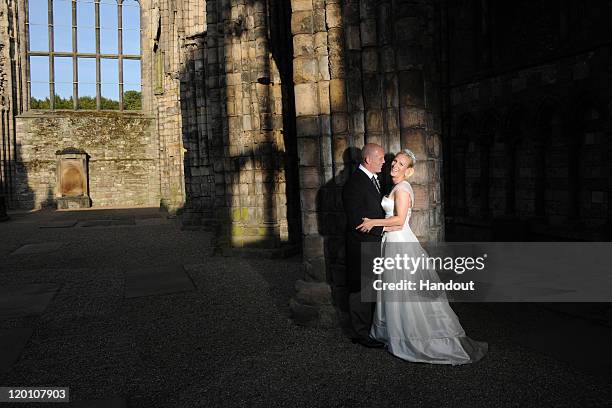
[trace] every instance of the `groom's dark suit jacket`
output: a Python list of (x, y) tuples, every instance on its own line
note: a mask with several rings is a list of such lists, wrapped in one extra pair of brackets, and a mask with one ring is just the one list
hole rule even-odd
[[(362, 242), (380, 243), (382, 237), (383, 227), (375, 227), (368, 233), (362, 233), (355, 229), (362, 222), (362, 218), (378, 219), (386, 217), (381, 205), (382, 196), (378, 191), (372, 181), (361, 169), (357, 169), (351, 176), (344, 186), (342, 194), (344, 210), (346, 214), (346, 275), (349, 292), (359, 292), (361, 287), (361, 246)], [(372, 265), (372, 258), (381, 254), (378, 246), (372, 245), (373, 249), (378, 249), (378, 254), (368, 254), (365, 261)], [(371, 272), (367, 275), (372, 276)]]

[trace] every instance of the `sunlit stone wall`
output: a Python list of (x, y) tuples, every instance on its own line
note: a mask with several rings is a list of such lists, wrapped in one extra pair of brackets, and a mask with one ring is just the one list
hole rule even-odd
[(337, 315), (331, 301), (342, 309), (346, 298), (344, 259), (344, 215), (342, 210), (341, 187), (358, 163), (359, 149), (367, 142), (380, 143), (391, 156), (403, 148), (411, 148), (418, 158), (415, 175), (411, 180), (415, 193), (415, 208), (410, 225), (421, 240), (439, 240), (443, 238), (443, 223), (440, 187), (440, 124), (437, 50), (434, 46), (436, 31), (433, 17), (436, 3), (431, 1), (317, 0), (293, 0), (292, 30), (294, 41), (294, 66), (299, 74), (294, 76), (296, 100), (297, 132), (300, 163), (305, 278), (297, 284), (297, 294), (291, 305), (295, 318), (303, 324), (335, 325)]

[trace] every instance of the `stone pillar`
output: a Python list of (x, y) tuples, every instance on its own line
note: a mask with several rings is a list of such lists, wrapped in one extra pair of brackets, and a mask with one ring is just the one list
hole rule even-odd
[(441, 196), (440, 114), (439, 95), (437, 52), (434, 47), (433, 5), (428, 1), (402, 1), (395, 3), (392, 11), (395, 39), (396, 66), (398, 78), (398, 83), (401, 147), (411, 149), (417, 157), (415, 174), (410, 181), (415, 193), (415, 204), (411, 220), (412, 229), (421, 241), (438, 241), (443, 239), (443, 216)]
[[(334, 304), (341, 312), (348, 312), (348, 290), (346, 282), (345, 257), (345, 216), (342, 204), (342, 188), (349, 176), (357, 159), (349, 128), (349, 121), (346, 86), (346, 62), (345, 31), (343, 21), (342, 0), (326, 0), (326, 21), (328, 29), (329, 66), (330, 80), (330, 102), (333, 169), (333, 182), (329, 182), (321, 195), (323, 199), (319, 200), (319, 219), (323, 221), (324, 228), (322, 232), (325, 244), (326, 267), (328, 272), (328, 282), (331, 284)], [(344, 319), (348, 316), (342, 313)]]
[(331, 155), (330, 90), (328, 35), (325, 19), (325, 0), (292, 0), (292, 18), (291, 25), (294, 43), (294, 81), (300, 181), (301, 191), (304, 271), (304, 279), (297, 282), (296, 286), (297, 294), (290, 304), (293, 317), (299, 324), (330, 326), (336, 324), (336, 314), (331, 302), (331, 292), (325, 260), (325, 241), (322, 235), (323, 221), (319, 212), (321, 199), (318, 199), (327, 182), (333, 182), (333, 164)]
[(283, 244), (288, 240), (285, 186), (282, 97), (280, 90), (281, 79), (277, 65), (273, 59), (272, 50), (268, 35), (270, 29), (268, 20), (269, 14), (265, 1), (246, 2), (214, 1), (207, 2), (208, 29), (206, 42), (206, 104), (208, 111), (206, 130), (209, 134), (215, 182), (215, 217), (218, 225), (217, 244), (221, 249), (236, 248), (241, 250), (229, 250), (228, 254), (264, 249), (271, 254), (278, 252)]
[(376, 143), (382, 146), (386, 144), (384, 140), (386, 136), (383, 134), (382, 85), (382, 77), (379, 73), (379, 47), (377, 39), (376, 1), (372, 0), (360, 0), (360, 30), (363, 104), (365, 111), (365, 127), (366, 141), (369, 143)]
[[(366, 141), (365, 136), (365, 120), (363, 94), (362, 73), (362, 53), (360, 29), (360, 0), (346, 0), (343, 4), (343, 8), (342, 13), (345, 38), (345, 49), (344, 56), (346, 68), (346, 82), (347, 106), (349, 121), (349, 132), (351, 140), (353, 146), (363, 146)], [(361, 157), (355, 157), (354, 160), (358, 161)]]
[(412, 226), (422, 240), (442, 240), (442, 205), (440, 201), (440, 129), (437, 75), (437, 53), (433, 46), (436, 29), (433, 18), (433, 7), (430, 1), (316, 0), (292, 0), (292, 28), (294, 43), (294, 73), (304, 241), (303, 246), (305, 278), (296, 284), (297, 293), (290, 305), (297, 323), (323, 326), (338, 323), (330, 301), (332, 288), (337, 302), (337, 287), (334, 278), (343, 267), (344, 225), (340, 190), (350, 172), (349, 161), (359, 159), (357, 152), (366, 142), (377, 142), (393, 153), (407, 147), (413, 149), (418, 158), (417, 173), (411, 181), (417, 194)]
[[(392, 5), (390, 0), (377, 1), (376, 8), (376, 27), (378, 59), (378, 74), (380, 79), (382, 102), (383, 146), (386, 152), (391, 153), (395, 153), (401, 150), (399, 124), (399, 108), (398, 79), (395, 65), (396, 52), (393, 43), (394, 34), (393, 31), (393, 24), (388, 24), (393, 18)], [(383, 180), (388, 181), (385, 176)]]

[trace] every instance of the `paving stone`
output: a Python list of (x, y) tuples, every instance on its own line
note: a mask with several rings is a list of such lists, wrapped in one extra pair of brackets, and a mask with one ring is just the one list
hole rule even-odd
[(33, 220), (24, 219), (20, 219), (14, 220), (13, 221), (12, 216), (9, 220), (11, 224), (34, 224), (37, 222)]
[(126, 218), (124, 219), (111, 219), (93, 220), (85, 221), (80, 224), (81, 227), (103, 227), (114, 226), (131, 225), (135, 225), (135, 218)]
[(168, 223), (168, 219), (158, 218), (145, 218), (141, 219), (137, 219), (136, 222), (137, 225), (163, 225)]
[(135, 225), (135, 220), (132, 216), (132, 218), (118, 219), (111, 220), (111, 225), (115, 226), (126, 225)]
[(149, 214), (146, 214), (136, 215), (135, 219), (145, 219), (160, 218), (164, 218), (161, 213), (153, 213)]
[(80, 401), (71, 402), (68, 406), (71, 408), (126, 408), (128, 407), (126, 399), (122, 397), (112, 397), (114, 398), (98, 400)]
[(59, 289), (59, 285), (46, 283), (40, 284), (31, 284), (8, 286), (0, 287), (0, 319), (38, 315), (42, 314)]
[(77, 224), (77, 220), (59, 220), (57, 221), (51, 221), (40, 225), (39, 227), (42, 228), (68, 228), (72, 227)]
[(0, 330), (0, 350), (3, 350), (0, 353), (0, 372), (7, 372), (18, 359), (33, 331), (31, 328), (17, 328), (15, 329), (4, 329)]
[(89, 221), (85, 221), (80, 223), (81, 228), (82, 227), (101, 227), (108, 226), (112, 225), (110, 220), (91, 220)]
[(48, 242), (50, 243), (30, 244), (26, 244), (14, 251), (11, 255), (22, 255), (44, 253), (49, 252), (53, 252), (58, 250), (62, 247), (63, 243), (59, 242)]
[(133, 270), (126, 272), (125, 298), (131, 298), (145, 296), (175, 293), (194, 290), (194, 285), (190, 278), (181, 267), (170, 266), (158, 267), (143, 269)]

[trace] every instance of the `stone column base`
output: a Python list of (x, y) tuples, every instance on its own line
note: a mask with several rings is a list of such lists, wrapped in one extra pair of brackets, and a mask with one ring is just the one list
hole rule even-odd
[(69, 196), (56, 198), (57, 206), (58, 209), (70, 209), (87, 208), (91, 208), (91, 201), (89, 197), (85, 195), (83, 196), (79, 196), (71, 197)]
[(307, 282), (302, 280), (298, 280), (295, 286), (297, 294), (290, 301), (291, 317), (296, 324), (313, 327), (321, 327), (325, 328), (336, 327), (340, 326), (340, 318), (338, 313), (332, 302), (332, 293), (329, 284), (321, 282)]

